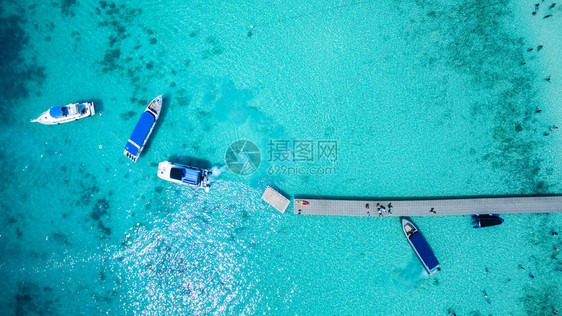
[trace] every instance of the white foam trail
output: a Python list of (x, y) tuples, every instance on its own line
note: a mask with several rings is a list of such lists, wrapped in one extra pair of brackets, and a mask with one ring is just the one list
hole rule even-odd
[(227, 170), (228, 167), (225, 165), (221, 165), (223, 166), (213, 166), (211, 169), (211, 177), (214, 179), (218, 178), (219, 175)]
[(416, 287), (421, 281), (429, 278), (429, 276), (422, 267), (416, 257), (415, 260), (410, 260), (405, 270), (401, 274), (402, 278), (412, 287)]

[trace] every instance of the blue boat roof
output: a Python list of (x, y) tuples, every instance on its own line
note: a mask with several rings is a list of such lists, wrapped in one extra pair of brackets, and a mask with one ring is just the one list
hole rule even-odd
[(199, 186), (201, 179), (201, 170), (183, 167), (179, 166), (171, 167), (170, 173), (170, 177), (173, 179), (178, 180), (191, 185)]
[(141, 116), (134, 130), (130, 139), (138, 145), (141, 146), (148, 135), (155, 121), (155, 117), (150, 112), (144, 112)]
[[(136, 126), (133, 131), (131, 136), (129, 140), (135, 142), (138, 146), (142, 147), (145, 140), (147, 138), (150, 131), (155, 122), (155, 118), (152, 114), (148, 112), (144, 112), (141, 116)], [(127, 142), (125, 149), (134, 156), (138, 155), (139, 149), (129, 142)]]
[(130, 142), (128, 141), (125, 147), (125, 148), (128, 152), (134, 156), (136, 156), (138, 153), (139, 149), (134, 145)]
[(56, 107), (52, 107), (49, 111), (50, 116), (54, 118), (58, 118), (62, 116), (63, 114), (62, 107), (60, 106), (54, 106)]
[(432, 251), (429, 245), (426, 241), (422, 234), (418, 232), (414, 234), (410, 237), (410, 241), (411, 241), (422, 260), (430, 271), (439, 265), (439, 263)]
[(200, 182), (201, 171), (188, 168), (184, 168), (184, 175), (181, 181), (189, 184), (198, 186)]

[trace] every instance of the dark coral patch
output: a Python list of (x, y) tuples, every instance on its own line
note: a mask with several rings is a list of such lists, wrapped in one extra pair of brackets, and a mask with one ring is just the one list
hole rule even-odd
[[(28, 35), (24, 30), (23, 25), (25, 21), (23, 17), (12, 15), (12, 16), (0, 18), (0, 40), (3, 44), (3, 48), (0, 51), (0, 60), (3, 60), (0, 64), (0, 89), (5, 99), (9, 99), (13, 101), (19, 98), (27, 98), (30, 94), (30, 90), (28, 84), (32, 82), (42, 84), (46, 77), (45, 68), (37, 66), (33, 60), (26, 59), (22, 56), (22, 52), (27, 49), (30, 44)], [(5, 107), (0, 107), (0, 112), (5, 118), (5, 122), (11, 121), (4, 116), (5, 112)]]
[(122, 120), (128, 120), (135, 116), (138, 113), (134, 111), (126, 111), (128, 112), (121, 113), (121, 115), (120, 116)]
[[(501, 2), (485, 3), (475, 0), (469, 0), (462, 7), (452, 6), (446, 8), (426, 2), (415, 2), (418, 7), (428, 13), (414, 26), (417, 31), (410, 33), (408, 41), (415, 42), (424, 49), (418, 49), (420, 65), (431, 68), (444, 66), (465, 75), (474, 87), (488, 96), (486, 103), (474, 102), (471, 106), (475, 120), (487, 121), (493, 124), (489, 129), (490, 143), (487, 149), (476, 152), (486, 161), (506, 175), (503, 180), (507, 186), (517, 190), (521, 193), (545, 193), (547, 189), (536, 190), (543, 174), (535, 171), (540, 170), (542, 143), (530, 135), (534, 128), (535, 121), (528, 119), (529, 113), (536, 112), (537, 89), (533, 88), (541, 79), (529, 68), (520, 66), (525, 63), (525, 53), (528, 48), (523, 39), (513, 35), (509, 29), (504, 27), (504, 20), (511, 17), (511, 10)], [(428, 39), (426, 34), (437, 32), (439, 40)], [(404, 10), (412, 10), (405, 5)]]
[(215, 55), (219, 55), (223, 53), (224, 52), (223, 48), (216, 46), (218, 47), (215, 47), (212, 49), (212, 53)]
[(106, 235), (111, 235), (111, 230), (110, 228), (105, 226), (102, 221), (98, 221), (98, 227), (100, 231), (101, 232)]
[(107, 50), (102, 63), (104, 65), (103, 70), (105, 72), (116, 69), (121, 67), (118, 62), (121, 55), (121, 53), (119, 49), (109, 49), (111, 50)]
[[(128, 51), (121, 51), (113, 47), (122, 47), (120, 42), (129, 37), (131, 34), (127, 32), (127, 28), (133, 23), (134, 19), (143, 12), (139, 9), (127, 9), (125, 5), (120, 5), (118, 8), (115, 3), (106, 1), (100, 1), (99, 4), (102, 10), (101, 15), (106, 17), (105, 19), (98, 23), (98, 26), (110, 28), (109, 47), (101, 63), (103, 67), (102, 71), (106, 73), (111, 71), (122, 70), (126, 67), (128, 62), (134, 60), (131, 57), (123, 58), (128, 55)], [(138, 49), (142, 46), (138, 45), (134, 49)]]
[(120, 53), (121, 54), (119, 49), (114, 49), (106, 51), (106, 53), (104, 57), (104, 62), (109, 65), (115, 63), (115, 61), (120, 57)]
[(191, 96), (187, 95), (179, 95), (177, 98), (177, 100), (180, 106), (188, 106), (191, 102)]
[(75, 14), (72, 10), (73, 6), (76, 4), (76, 0), (62, 0), (60, 4), (61, 12), (66, 16), (75, 16)]
[(107, 200), (103, 199), (99, 199), (90, 214), (90, 217), (95, 220), (99, 220), (103, 217), (101, 216), (107, 215), (107, 211), (109, 208), (109, 204)]

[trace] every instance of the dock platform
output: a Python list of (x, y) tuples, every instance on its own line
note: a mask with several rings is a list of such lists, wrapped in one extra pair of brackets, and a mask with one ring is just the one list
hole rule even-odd
[[(378, 204), (381, 210), (380, 216), (384, 217), (391, 216), (431, 216), (454, 215), (497, 214), (522, 213), (549, 213), (562, 212), (562, 195), (555, 196), (511, 197), (473, 198), (438, 199), (394, 200), (350, 200), (295, 198), (293, 205), (295, 214), (310, 215), (357, 216), (379, 216)], [(309, 202), (307, 204), (301, 201)]]
[(285, 197), (268, 185), (265, 191), (262, 196), (262, 199), (279, 211), (283, 213), (285, 212), (287, 208), (290, 203), (290, 200)]

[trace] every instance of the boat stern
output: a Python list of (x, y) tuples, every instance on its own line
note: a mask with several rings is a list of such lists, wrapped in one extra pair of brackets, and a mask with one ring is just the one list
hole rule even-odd
[(429, 271), (428, 272), (429, 276), (433, 276), (435, 274), (439, 271), (441, 270), (440, 264), (438, 264), (438, 265), (434, 267), (434, 268)]
[(209, 170), (202, 169), (201, 180), (201, 182), (199, 186), (200, 188), (204, 188), (206, 192), (208, 192), (210, 188), (210, 184), (209, 177), (207, 176), (211, 175), (211, 172), (207, 171)]
[(92, 116), (95, 115), (95, 111), (94, 102), (86, 102), (84, 103), (88, 111), (88, 116)]

